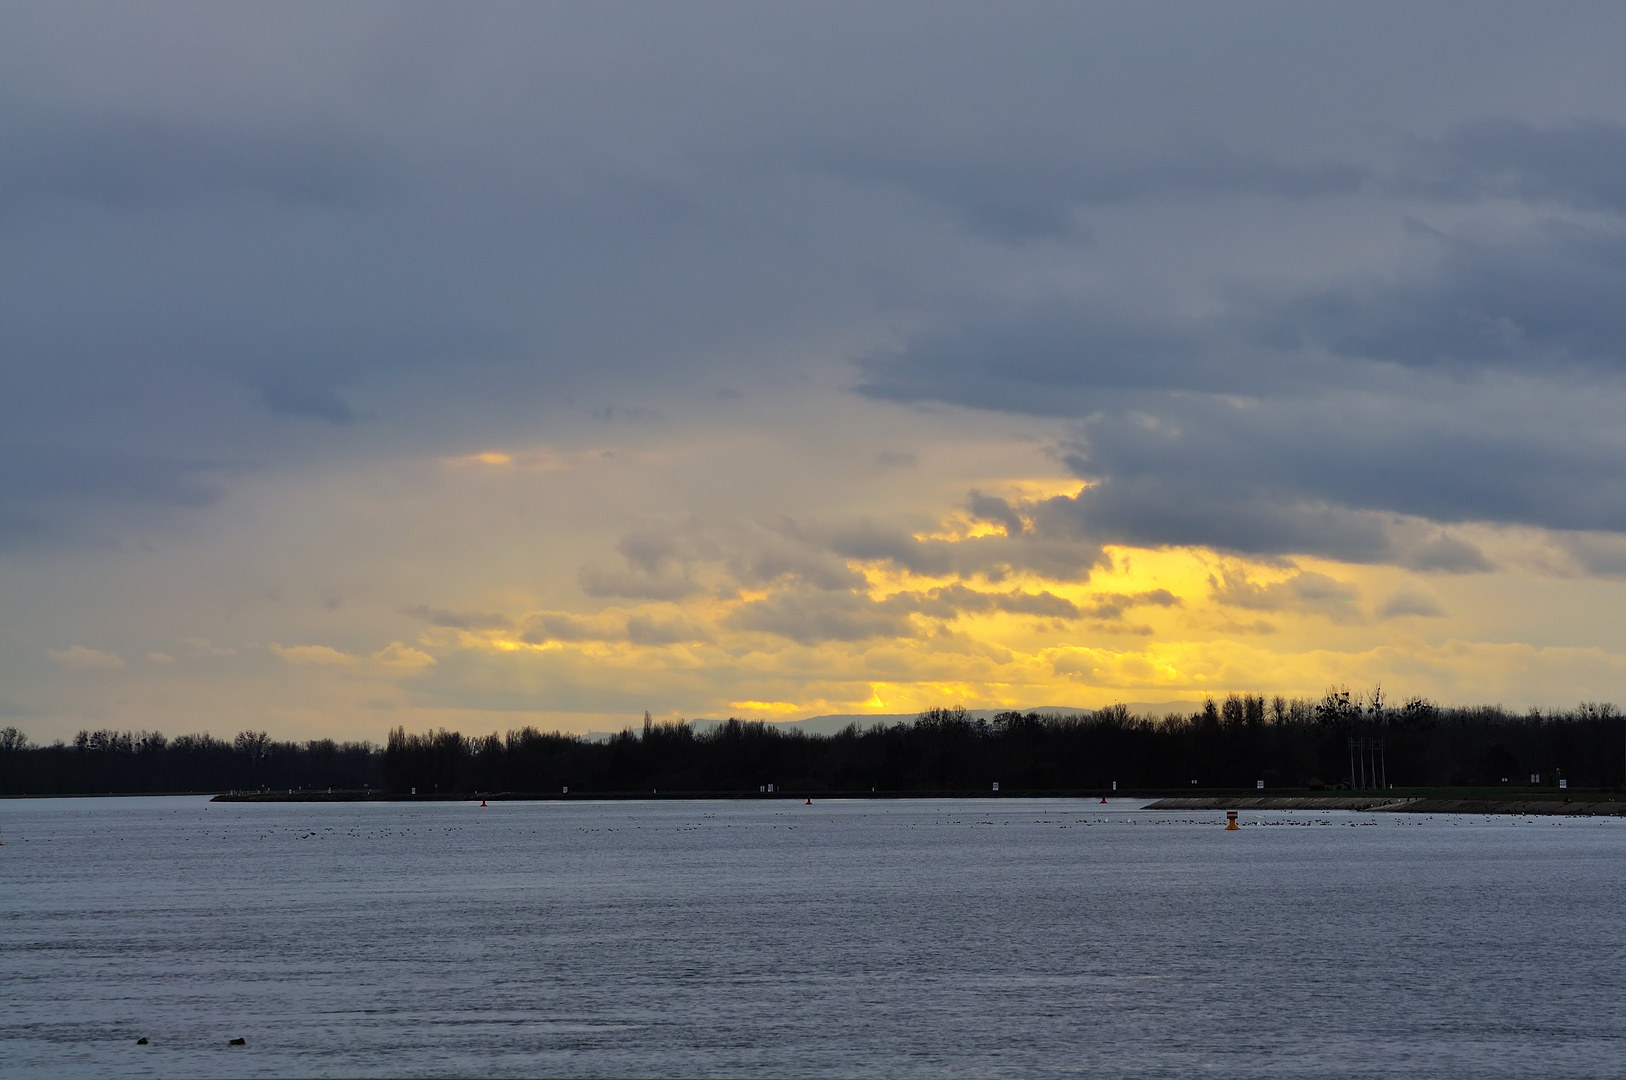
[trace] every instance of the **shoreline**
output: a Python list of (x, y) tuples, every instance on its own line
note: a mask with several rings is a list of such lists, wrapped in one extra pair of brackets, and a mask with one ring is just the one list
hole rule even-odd
[(821, 802), (830, 800), (1065, 799), (1096, 805), (1103, 796), (1115, 803), (1140, 802), (1138, 809), (1158, 811), (1283, 810), (1385, 813), (1556, 816), (1626, 816), (1626, 794), (1609, 791), (1500, 791), (1480, 789), (1410, 789), (1382, 794), (1346, 793), (1287, 793), (1267, 796), (1241, 791), (1195, 796), (1163, 790), (1113, 791), (1066, 789), (883, 791), (827, 791), (789, 790), (772, 792), (728, 791), (573, 792), (569, 793), (513, 792), (397, 794), (376, 790), (285, 790), (250, 792), (97, 792), (8, 796), (4, 801), (65, 798), (201, 797), (220, 803), (355, 803), (548, 802), (733, 801)]
[(1150, 810), (1345, 810), (1386, 813), (1465, 814), (1489, 814), (1543, 816), (1626, 816), (1626, 801), (1585, 795), (1578, 797), (1531, 798), (1527, 796), (1502, 799), (1416, 796), (1397, 797), (1177, 797), (1158, 800), (1143, 808)]
[(794, 802), (833, 800), (1000, 799), (1060, 798), (1095, 804), (1104, 796), (1115, 801), (1144, 801), (1140, 809), (1160, 811), (1218, 810), (1330, 810), (1387, 813), (1540, 815), (1545, 816), (1626, 816), (1626, 795), (1601, 792), (1558, 792), (1410, 791), (1387, 794), (1288, 794), (1268, 796), (1241, 793), (1194, 796), (1159, 791), (1035, 790), (963, 790), (874, 792), (788, 791), (764, 792), (719, 791), (527, 793), (505, 792), (403, 795), (372, 791), (296, 791), (224, 793), (213, 796), (212, 802), (522, 802), (556, 802), (748, 800)]

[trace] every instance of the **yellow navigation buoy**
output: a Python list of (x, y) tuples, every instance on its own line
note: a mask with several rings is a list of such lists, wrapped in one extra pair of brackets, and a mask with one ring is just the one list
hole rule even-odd
[(1239, 830), (1239, 826), (1237, 822), (1238, 814), (1237, 810), (1229, 810), (1227, 813), (1228, 822), (1225, 828), (1228, 831)]

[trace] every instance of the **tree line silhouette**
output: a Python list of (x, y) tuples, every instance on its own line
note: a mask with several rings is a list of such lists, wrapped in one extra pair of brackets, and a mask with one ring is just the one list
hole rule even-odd
[(15, 727), (0, 728), (0, 795), (137, 794), (302, 788), (377, 789), (382, 785), (380, 748), (371, 743), (318, 740), (301, 743), (271, 740), (264, 732), (244, 731), (229, 742), (206, 734), (167, 738), (158, 732), (80, 731), (72, 742), (35, 746)]
[[(1122, 705), (1074, 716), (1008, 712), (983, 721), (958, 708), (928, 710), (912, 723), (850, 728), (831, 736), (811, 735), (765, 723), (732, 719), (703, 732), (686, 723), (645, 723), (642, 733), (629, 729), (600, 744), (531, 728), (474, 738), (443, 730), (420, 735), (394, 730), (384, 751), (384, 783), (391, 792), (612, 792), (757, 791), (772, 783), (778, 791), (905, 792), (963, 790), (1069, 790), (1227, 788), (1373, 786), (1528, 786), (1531, 774), (1541, 774), (1543, 784), (1593, 787), (1621, 785), (1626, 755), (1625, 719), (1613, 706), (1588, 704), (1563, 712), (1512, 714), (1498, 707), (1444, 708), (1420, 698), (1389, 708), (1379, 690), (1361, 697), (1340, 686), (1318, 701), (1237, 694), (1158, 719), (1134, 716)], [(1373, 766), (1357, 760), (1356, 739), (1368, 756), (1380, 744)]]
[(1379, 689), (1363, 695), (1335, 686), (1319, 700), (1237, 694), (1158, 719), (1135, 716), (1122, 705), (1069, 716), (1010, 711), (979, 720), (960, 708), (929, 709), (911, 723), (851, 727), (824, 737), (759, 721), (732, 719), (704, 730), (684, 722), (646, 722), (601, 742), (530, 728), (475, 737), (444, 730), (413, 735), (398, 727), (382, 748), (366, 743), (274, 742), (260, 732), (244, 732), (229, 743), (206, 735), (167, 739), (155, 733), (81, 732), (71, 744), (32, 745), (15, 729), (0, 730), (0, 795), (363, 788), (420, 796), (503, 792), (549, 794), (724, 792), (878, 792), (981, 791), (1077, 791), (1247, 788), (1424, 787), (1526, 787), (1537, 773), (1542, 786), (1615, 787), (1626, 778), (1626, 718), (1610, 704), (1587, 704), (1565, 711), (1512, 713), (1497, 706), (1443, 707), (1419, 697), (1391, 707)]

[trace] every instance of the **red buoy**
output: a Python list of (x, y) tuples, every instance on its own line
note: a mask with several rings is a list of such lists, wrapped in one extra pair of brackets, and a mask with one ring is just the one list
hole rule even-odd
[(1100, 804), (1107, 804), (1108, 800), (1104, 794), (1100, 800)]
[(810, 797), (809, 796), (806, 800), (805, 805), (812, 805), (812, 801)]
[(482, 797), (481, 807), (483, 808), (487, 806), (486, 800)]

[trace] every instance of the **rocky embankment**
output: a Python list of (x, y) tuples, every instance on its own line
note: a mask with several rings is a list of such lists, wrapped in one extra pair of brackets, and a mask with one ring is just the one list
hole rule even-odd
[(1572, 799), (1555, 798), (1464, 799), (1454, 798), (1327, 795), (1322, 796), (1228, 797), (1177, 797), (1157, 800), (1144, 808), (1152, 810), (1345, 810), (1379, 812), (1586, 816), (1626, 816), (1626, 801), (1588, 797)]

